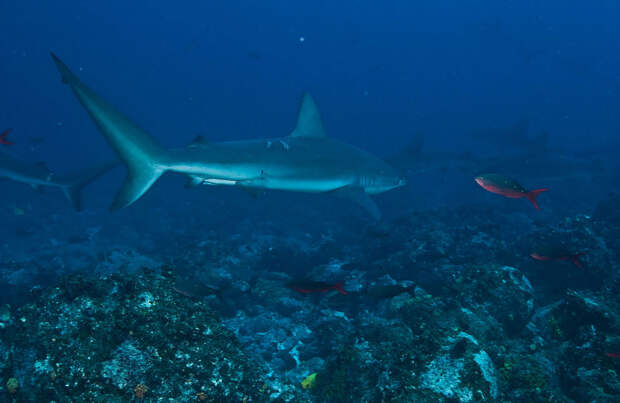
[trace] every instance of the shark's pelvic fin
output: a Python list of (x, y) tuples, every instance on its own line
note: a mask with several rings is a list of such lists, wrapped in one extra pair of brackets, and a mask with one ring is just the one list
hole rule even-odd
[(200, 186), (203, 183), (204, 179), (198, 176), (191, 175), (187, 175), (185, 186), (185, 188), (192, 188)]
[(87, 111), (97, 126), (128, 168), (128, 175), (121, 189), (117, 195), (111, 207), (113, 210), (130, 205), (144, 194), (150, 187), (166, 170), (168, 159), (166, 150), (156, 143), (154, 139), (80, 81), (59, 58), (52, 53), (51, 55), (61, 75), (63, 82), (69, 85), (80, 102)]
[(290, 135), (290, 137), (322, 138), (326, 136), (325, 132), (319, 112), (315, 102), (310, 94), (306, 93), (303, 97), (301, 103), (296, 127)]

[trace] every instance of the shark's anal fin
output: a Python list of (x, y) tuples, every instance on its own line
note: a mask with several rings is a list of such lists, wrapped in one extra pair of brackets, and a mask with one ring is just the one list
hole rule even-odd
[(339, 197), (347, 198), (366, 210), (367, 212), (371, 214), (372, 218), (376, 220), (381, 220), (381, 213), (378, 207), (374, 201), (361, 187), (355, 186), (345, 186), (335, 190), (330, 193), (335, 195)]
[(298, 116), (297, 124), (290, 137), (321, 138), (326, 136), (318, 109), (311, 95), (307, 93), (303, 97), (301, 103)]

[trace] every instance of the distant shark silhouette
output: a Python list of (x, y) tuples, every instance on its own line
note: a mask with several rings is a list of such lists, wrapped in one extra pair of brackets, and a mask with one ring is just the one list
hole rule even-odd
[(59, 176), (50, 171), (44, 163), (34, 163), (15, 159), (5, 153), (0, 153), (0, 178), (3, 178), (27, 184), (37, 189), (42, 186), (55, 187), (60, 188), (71, 203), (75, 210), (82, 211), (81, 190), (86, 186), (99, 177), (118, 164), (118, 162), (108, 162), (95, 167), (83, 170), (72, 174)]
[(346, 197), (363, 207), (376, 219), (380, 219), (380, 211), (369, 195), (381, 193), (404, 185), (405, 181), (392, 167), (368, 153), (336, 140), (326, 137), (318, 110), (311, 96), (307, 94), (303, 96), (296, 127), (289, 136), (282, 138), (209, 143), (199, 138), (187, 147), (180, 149), (164, 149), (147, 133), (132, 122), (79, 80), (58, 57), (51, 53), (64, 83), (69, 85), (105, 137), (128, 168), (128, 175), (110, 209), (117, 209), (130, 205), (142, 196), (164, 172), (169, 171), (186, 174), (190, 185), (232, 185), (250, 189), (273, 189), (299, 192), (330, 193)]

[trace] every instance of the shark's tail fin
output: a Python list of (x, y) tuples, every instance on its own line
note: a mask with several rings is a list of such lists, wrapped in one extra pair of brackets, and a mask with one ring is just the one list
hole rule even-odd
[(87, 111), (97, 126), (128, 168), (128, 175), (123, 185), (112, 204), (111, 209), (118, 209), (130, 205), (144, 194), (150, 187), (166, 170), (169, 162), (168, 152), (163, 148), (149, 135), (80, 81), (59, 58), (52, 53), (51, 55), (61, 75), (63, 82), (69, 85), (80, 102)]
[(60, 177), (57, 181), (60, 185), (65, 195), (69, 200), (76, 211), (81, 211), (83, 207), (82, 200), (82, 189), (119, 164), (119, 161), (111, 161), (86, 170), (82, 170), (78, 173), (71, 174)]

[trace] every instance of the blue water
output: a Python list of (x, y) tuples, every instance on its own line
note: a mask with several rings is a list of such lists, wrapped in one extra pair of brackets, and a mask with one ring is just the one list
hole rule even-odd
[[(35, 191), (23, 183), (1, 181), (0, 262), (5, 266), (0, 277), (0, 303), (18, 306), (31, 300), (30, 288), (53, 286), (63, 274), (87, 272), (112, 250), (127, 249), (173, 266), (203, 239), (221, 238), (219, 245), (256, 242), (261, 251), (269, 242), (290, 243), (281, 255), (266, 254), (246, 277), (250, 279), (268, 272), (283, 272), (298, 278), (333, 258), (355, 261), (372, 281), (384, 274), (425, 284), (427, 289), (442, 293), (433, 274), (406, 269), (377, 269), (378, 262), (402, 248), (411, 248), (415, 214), (436, 214), (438, 227), (455, 237), (457, 220), (474, 220), (481, 226), (458, 242), (465, 249), (476, 250), (482, 244), (472, 241), (480, 231), (499, 234), (486, 263), (481, 256), (478, 264), (515, 265), (531, 278), (541, 305), (562, 299), (568, 289), (600, 291), (618, 275), (615, 260), (618, 217), (614, 204), (620, 191), (620, 4), (616, 1), (449, 1), (287, 1), (167, 2), (83, 1), (43, 2), (26, 0), (0, 3), (0, 83), (0, 131), (12, 127), (9, 139), (15, 143), (0, 150), (21, 161), (45, 161), (53, 172), (71, 172), (117, 156), (61, 80), (48, 52), (53, 51), (85, 82), (167, 147), (183, 147), (200, 134), (212, 142), (286, 136), (294, 127), (300, 96), (308, 90), (316, 99), (328, 135), (375, 154), (409, 177), (407, 186), (376, 197), (385, 219), (375, 224), (361, 208), (335, 197), (273, 192), (257, 198), (235, 189), (212, 188), (184, 189), (182, 176), (165, 176), (137, 203), (114, 214), (106, 211), (126, 174), (119, 168), (85, 190), (85, 212), (75, 213), (58, 190)], [(563, 237), (599, 252), (601, 271), (584, 276), (570, 266), (543, 273), (531, 261), (525, 240), (532, 234), (555, 236), (569, 227), (580, 233)], [(550, 187), (539, 199), (542, 211), (537, 213), (527, 201), (507, 199), (484, 191), (472, 179), (490, 169), (515, 178), (527, 189)], [(595, 216), (603, 220), (601, 232), (587, 230), (574, 219)], [(46, 268), (16, 275), (10, 268), (25, 262), (38, 262)], [(328, 247), (309, 253), (301, 240), (331, 239)], [(219, 307), (232, 328), (237, 307)], [(403, 151), (416, 139), (424, 139), (418, 151)], [(429, 258), (429, 266), (438, 267), (447, 261)], [(565, 392), (573, 399), (591, 395)], [(0, 376), (10, 376), (0, 365)]]

